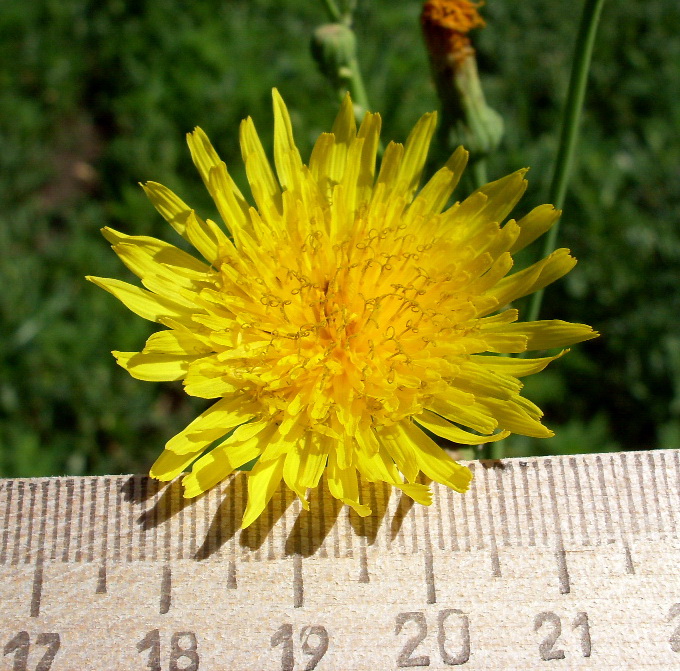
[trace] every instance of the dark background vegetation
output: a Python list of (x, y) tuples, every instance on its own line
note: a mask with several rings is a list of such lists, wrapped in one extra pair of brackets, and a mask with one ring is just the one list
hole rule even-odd
[[(308, 54), (311, 29), (327, 20), (320, 4), (311, 0), (202, 0), (196, 3), (110, 0), (5, 0), (0, 8), (0, 250), (0, 474), (5, 476), (145, 471), (166, 440), (189, 421), (203, 405), (182, 395), (180, 384), (151, 384), (134, 380), (114, 363), (109, 350), (137, 350), (154, 327), (129, 313), (114, 298), (82, 279), (85, 274), (129, 277), (98, 231), (106, 224), (132, 234), (151, 234), (174, 242), (174, 234), (146, 200), (137, 182), (151, 179), (168, 185), (209, 216), (214, 212), (190, 161), (183, 135), (197, 124), (208, 132), (240, 184), (245, 185), (237, 141), (238, 121), (251, 114), (267, 142), (271, 139), (271, 87), (278, 86), (291, 108), (298, 142), (305, 157), (318, 133), (329, 128), (338, 105)], [(581, 263), (565, 280), (547, 290), (543, 316), (588, 322), (603, 333), (528, 382), (527, 395), (540, 404), (558, 437), (545, 441), (514, 440), (505, 447), (513, 455), (680, 447), (680, 33), (680, 4), (675, 0), (607, 2), (595, 53), (577, 164), (563, 220), (561, 243), (572, 248)], [(494, 178), (523, 166), (531, 166), (529, 192), (518, 208), (518, 215), (546, 199), (580, 2), (489, 0), (483, 10), (489, 26), (476, 37), (488, 101), (503, 114), (508, 128), (502, 149), (490, 160), (489, 175)], [(356, 22), (362, 67), (374, 109), (384, 116), (384, 137), (403, 140), (417, 118), (437, 105), (418, 26), (419, 0), (366, 0), (360, 3)]]

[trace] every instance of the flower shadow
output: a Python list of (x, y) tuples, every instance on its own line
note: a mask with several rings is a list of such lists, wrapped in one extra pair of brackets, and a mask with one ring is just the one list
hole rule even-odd
[(241, 530), (240, 523), (247, 504), (247, 474), (238, 472), (224, 481), (222, 485), (194, 499), (185, 499), (182, 495), (180, 482), (161, 483), (146, 477), (133, 476), (121, 486), (121, 491), (126, 502), (141, 506), (142, 510), (136, 521), (145, 532), (166, 524), (178, 524), (172, 520), (179, 513), (193, 505), (198, 506), (207, 523), (191, 558), (197, 561), (203, 561), (220, 552), (229, 541), (235, 542), (240, 549), (239, 553), (246, 556), (267, 554), (269, 558), (291, 556), (309, 557), (316, 554), (340, 556), (343, 536), (349, 531), (365, 545), (374, 545), (383, 525), (389, 523), (389, 533), (392, 539), (397, 536), (413, 502), (409, 497), (402, 494), (392, 515), (388, 515), (393, 490), (386, 484), (361, 482), (361, 499), (371, 507), (372, 513), (367, 517), (361, 517), (330, 496), (323, 480), (309, 494), (310, 510), (304, 510), (292, 491), (282, 483), (258, 519), (247, 529)]

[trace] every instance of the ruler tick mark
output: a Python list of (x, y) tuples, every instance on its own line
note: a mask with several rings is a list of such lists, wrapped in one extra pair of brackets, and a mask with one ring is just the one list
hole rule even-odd
[(360, 544), (360, 552), (359, 556), (360, 564), (360, 569), (359, 582), (366, 584), (370, 582), (370, 579), (368, 571), (367, 544), (366, 538), (364, 535)]
[(597, 455), (595, 460), (598, 474), (598, 479), (604, 508), (606, 532), (607, 536), (607, 542), (611, 543), (615, 542), (613, 529), (612, 518), (607, 490), (603, 465), (601, 456)]
[[(646, 491), (644, 481), (644, 476), (642, 460), (640, 454), (636, 453), (634, 457), (638, 479), (638, 492)], [(646, 497), (641, 497), (643, 515), (645, 530), (646, 534), (650, 534), (649, 513)]]
[(499, 555), (495, 548), (491, 553), (491, 559), (492, 577), (502, 577)]
[(30, 499), (28, 518), (28, 527), (26, 537), (26, 543), (24, 557), (25, 563), (30, 563), (31, 557), (31, 549), (33, 532), (34, 514), (36, 494), (36, 484), (32, 482), (29, 483)]
[(564, 548), (562, 531), (557, 498), (553, 468), (553, 464), (551, 459), (545, 459), (544, 464), (548, 479), (548, 485), (553, 517), (553, 521), (556, 537), (556, 543), (555, 556), (557, 563), (560, 594), (566, 594), (570, 592), (570, 581), (566, 559), (566, 553)]
[(160, 602), (160, 614), (166, 614), (169, 612), (171, 604), (171, 566), (168, 564), (164, 564), (162, 572)]
[(98, 478), (95, 477), (90, 480), (90, 499), (89, 521), (88, 548), (87, 561), (92, 563), (94, 556), (95, 530), (96, 516), (97, 490)]
[(635, 573), (634, 565), (630, 548), (627, 544), (624, 545), (625, 561), (625, 565), (626, 573), (631, 575)]
[(293, 594), (294, 608), (300, 608), (303, 606), (304, 596), (304, 590), (302, 566), (302, 556), (299, 554), (293, 554)]
[(6, 562), (8, 542), (9, 538), (9, 521), (12, 501), (12, 497), (14, 481), (10, 480), (7, 484), (6, 491), (5, 489), (7, 495), (5, 503), (6, 507), (5, 512), (4, 525), (2, 537), (2, 548), (0, 552), (0, 563), (3, 564)]
[(19, 481), (17, 488), (17, 521), (14, 538), (14, 544), (11, 564), (16, 566), (19, 562), (19, 556), (21, 535), (22, 519), (24, 491), (25, 484), (23, 481)]
[(535, 534), (533, 518), (531, 510), (531, 498), (529, 489), (528, 474), (528, 469), (529, 465), (528, 462), (519, 462), (524, 493), (524, 501), (527, 517), (529, 537), (529, 546), (535, 546)]
[(566, 551), (562, 548), (558, 548), (555, 553), (555, 557), (557, 562), (560, 594), (566, 594), (570, 593), (570, 579), (566, 559)]
[(670, 470), (665, 458), (665, 454), (662, 450), (658, 455), (662, 463), (661, 471), (663, 479), (664, 485), (665, 498), (667, 502), (666, 510), (667, 510), (669, 519), (671, 524), (672, 534), (676, 536), (676, 525), (673, 506), (671, 500), (670, 494), (671, 492), (669, 484), (668, 475), (669, 470)]
[(36, 564), (34, 575), (31, 595), (30, 612), (30, 617), (38, 617), (40, 612), (41, 599), (42, 595), (43, 575), (43, 563), (41, 559)]
[(233, 559), (228, 561), (227, 589), (237, 589), (236, 563)]
[(578, 508), (580, 524), (581, 526), (582, 540), (585, 545), (590, 545), (590, 541), (587, 526), (582, 490), (577, 461), (575, 457), (570, 457), (569, 463), (573, 473), (576, 488)]
[(654, 459), (654, 454), (651, 452), (647, 452), (647, 458), (651, 474), (652, 488), (656, 511), (657, 525), (658, 532), (663, 532), (664, 530), (663, 520), (661, 512), (656, 466), (656, 463)]
[(436, 598), (435, 579), (433, 563), (433, 555), (431, 549), (427, 548), (424, 554), (424, 569), (426, 586), (427, 600), (428, 605), (436, 603)]
[(95, 593), (98, 594), (103, 594), (107, 592), (107, 579), (106, 564), (102, 564), (99, 569), (98, 574), (98, 578)]

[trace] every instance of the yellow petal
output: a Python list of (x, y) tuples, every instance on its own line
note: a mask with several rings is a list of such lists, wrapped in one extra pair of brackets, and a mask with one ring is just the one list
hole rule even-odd
[(192, 211), (187, 220), (186, 234), (191, 243), (201, 254), (207, 260), (212, 264), (217, 265), (221, 257), (220, 252), (220, 247), (229, 245), (230, 241), (224, 232), (215, 223), (210, 220), (203, 221)]
[(124, 352), (114, 351), (113, 354), (116, 358), (118, 364), (129, 372), (131, 376), (137, 379), (148, 381), (174, 381), (183, 379), (187, 372), (189, 364), (197, 359), (201, 355), (185, 355), (136, 352)]
[(444, 438), (458, 444), (475, 445), (498, 441), (508, 436), (510, 431), (503, 431), (493, 435), (477, 435), (463, 430), (432, 412), (426, 409), (422, 414), (413, 416), (413, 420), (439, 437)]
[(527, 350), (534, 350), (547, 349), (569, 345), (598, 337), (599, 333), (593, 330), (590, 326), (583, 324), (566, 322), (561, 320), (540, 320), (542, 321), (513, 323), (497, 327), (495, 335), (510, 337), (527, 337)]
[(468, 489), (473, 476), (471, 470), (457, 463), (421, 430), (412, 424), (408, 419), (400, 423), (403, 427), (404, 433), (411, 441), (413, 451), (416, 456), (420, 470), (428, 477), (457, 491), (463, 493)]
[(141, 185), (149, 199), (157, 210), (175, 230), (183, 237), (187, 239), (186, 230), (186, 225), (187, 219), (193, 210), (182, 201), (179, 197), (166, 187), (158, 183), (152, 182), (147, 182)]
[[(255, 416), (255, 408), (241, 394), (222, 399), (202, 413), (183, 430), (168, 441), (165, 448), (177, 454), (195, 453), (224, 435), (230, 430), (247, 422)], [(252, 427), (256, 425), (264, 429), (264, 424), (260, 422), (248, 426)]]
[(455, 189), (461, 177), (469, 156), (469, 153), (461, 146), (456, 149), (443, 168), (438, 170), (418, 194), (418, 198), (425, 200), (428, 204), (430, 211), (437, 213), (441, 212), (446, 205), (451, 195)]
[(299, 191), (302, 179), (302, 162), (294, 140), (291, 122), (287, 107), (276, 88), (272, 90), (274, 110), (274, 155), (277, 172), (281, 186), (285, 189)]
[[(103, 236), (113, 245), (125, 244), (134, 246), (156, 262), (160, 266), (169, 268), (174, 273), (180, 273), (182, 277), (188, 277), (198, 280), (207, 280), (210, 269), (206, 264), (174, 246), (152, 237), (144, 236), (131, 236), (117, 231), (109, 227), (101, 228)], [(191, 211), (187, 210), (187, 218)]]
[(243, 517), (241, 527), (244, 529), (251, 525), (260, 515), (263, 511), (281, 482), (286, 456), (282, 455), (279, 459), (262, 463), (257, 463), (248, 476), (248, 501)]
[(268, 213), (272, 211), (282, 213), (281, 190), (267, 158), (251, 118), (248, 118), (241, 123), (240, 130), (240, 141), (243, 160), (246, 167), (247, 178), (254, 198), (261, 213)]
[(171, 481), (196, 459), (197, 454), (184, 455), (180, 455), (165, 449), (150, 468), (150, 477), (163, 481)]
[(548, 357), (529, 359), (522, 359), (514, 357), (505, 357), (482, 355), (471, 355), (470, 360), (476, 364), (501, 373), (505, 373), (517, 377), (521, 377), (531, 375), (542, 371), (548, 364), (569, 351), (570, 350), (566, 349), (554, 356)]
[(412, 448), (411, 441), (405, 440), (402, 424), (400, 423), (392, 426), (383, 428), (376, 432), (378, 439), (385, 450), (395, 462), (398, 469), (409, 482), (414, 482), (418, 474), (418, 469), (417, 460)]
[(430, 143), (436, 127), (437, 117), (436, 111), (423, 115), (411, 131), (405, 144), (403, 158), (397, 178), (397, 183), (403, 183), (405, 187), (403, 194), (408, 200), (412, 198), (418, 187), (425, 164)]
[(513, 246), (510, 251), (514, 253), (524, 248), (552, 227), (560, 217), (561, 211), (548, 204), (543, 204), (530, 211), (526, 216), (519, 220), (520, 233)]
[(576, 259), (569, 255), (569, 250), (562, 248), (555, 251), (547, 257), (523, 270), (500, 280), (487, 294), (497, 298), (499, 305), (504, 305), (541, 289), (565, 275), (576, 265)]
[(266, 424), (258, 433), (244, 431), (245, 427), (240, 427), (226, 440), (195, 462), (190, 473), (183, 478), (184, 498), (192, 498), (211, 488), (228, 476), (236, 469), (259, 456), (274, 427)]
[[(172, 318), (184, 323), (191, 319), (192, 311), (176, 302), (164, 297), (158, 296), (150, 292), (125, 282), (115, 279), (87, 276), (86, 279), (106, 290), (117, 298), (134, 313), (148, 320), (159, 322), (165, 318)], [(197, 309), (195, 313), (201, 311)]]
[(371, 514), (371, 510), (369, 506), (360, 503), (359, 496), (359, 491), (356, 468), (352, 467), (345, 469), (341, 469), (338, 465), (335, 457), (335, 453), (331, 450), (329, 457), (326, 480), (330, 492), (332, 496), (353, 508), (356, 513), (363, 517), (365, 517)]
[[(479, 398), (479, 403), (487, 407), (497, 420), (500, 427), (518, 434), (540, 438), (552, 437), (554, 433), (542, 424), (535, 415), (542, 415), (537, 407), (521, 397), (516, 397), (510, 401), (491, 398)], [(534, 412), (527, 412), (528, 408)]]
[(211, 351), (203, 342), (190, 332), (186, 331), (168, 330), (153, 333), (147, 340), (143, 352), (148, 354), (153, 353), (181, 355), (193, 355), (204, 354)]

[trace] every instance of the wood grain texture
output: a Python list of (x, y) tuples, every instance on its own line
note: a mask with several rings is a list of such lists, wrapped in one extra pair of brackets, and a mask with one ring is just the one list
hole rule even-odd
[(476, 475), (470, 492), (462, 496), (433, 483), (434, 505), (424, 508), (384, 486), (364, 485), (362, 498), (374, 509), (372, 517), (360, 518), (319, 488), (311, 493), (311, 512), (306, 512), (285, 488), (278, 491), (258, 522), (243, 532), (239, 527), (246, 500), (245, 475), (234, 476), (195, 501), (183, 500), (179, 483), (161, 484), (141, 476), (74, 477), (0, 481), (0, 644), (5, 647), (0, 669), (171, 669), (317, 669), (367, 670), (400, 668), (531, 669), (537, 668), (680, 669), (680, 450), (506, 460), (469, 464)]

